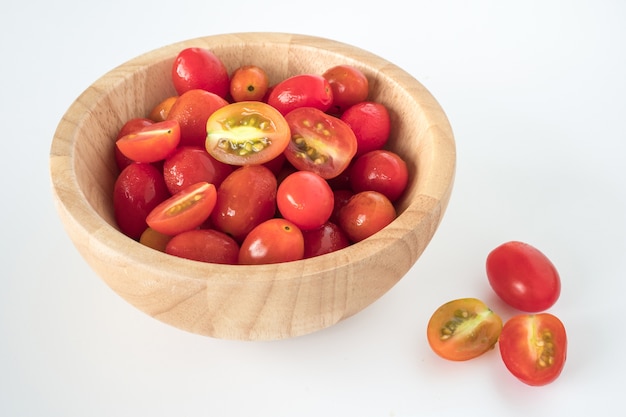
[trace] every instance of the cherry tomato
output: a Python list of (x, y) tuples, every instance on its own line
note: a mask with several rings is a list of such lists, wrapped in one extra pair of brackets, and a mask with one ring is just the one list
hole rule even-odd
[(179, 52), (174, 61), (172, 67), (171, 75), (174, 86), (179, 96), (190, 89), (202, 89), (213, 93), (223, 98), (227, 97), (230, 82), (228, 72), (220, 58), (216, 56), (213, 52), (205, 48), (194, 47), (190, 47)]
[(162, 175), (153, 165), (145, 163), (132, 163), (122, 170), (114, 183), (113, 202), (115, 220), (121, 232), (133, 239), (138, 239), (148, 226), (145, 219), (152, 209), (170, 196)]
[(338, 226), (331, 222), (327, 222), (320, 227), (310, 230), (303, 230), (302, 232), (304, 240), (304, 258), (309, 258), (333, 252), (344, 248), (350, 245), (350, 241), (344, 231)]
[(397, 154), (388, 150), (374, 150), (357, 157), (351, 166), (349, 175), (351, 188), (355, 192), (370, 190), (377, 191), (383, 194), (394, 203), (403, 193), (406, 188), (408, 181), (408, 170), (405, 161)]
[(177, 100), (178, 96), (170, 96), (163, 100), (154, 107), (150, 112), (148, 118), (156, 122), (160, 122), (166, 120), (170, 110), (173, 105)]
[(180, 141), (180, 127), (177, 121), (162, 121), (145, 127), (136, 132), (127, 134), (116, 141), (116, 144), (122, 154), (136, 162), (144, 162), (149, 163), (159, 161), (166, 158), (178, 145)]
[(277, 194), (277, 206), (280, 213), (284, 218), (292, 222), (302, 230), (309, 230), (318, 228), (328, 221), (333, 211), (334, 205), (334, 196), (332, 190), (326, 181), (316, 173), (308, 171), (296, 171), (285, 178), (278, 187)]
[(339, 213), (340, 211), (354, 194), (354, 192), (350, 189), (333, 189), (333, 193), (334, 205), (333, 211), (329, 220), (332, 222), (337, 224), (339, 221)]
[(216, 189), (214, 185), (205, 182), (201, 182), (192, 185), (175, 194), (155, 207), (148, 215), (146, 219), (147, 224), (153, 229), (163, 234), (172, 236), (195, 228), (199, 226), (208, 218), (216, 204)]
[(258, 101), (246, 101), (230, 104), (219, 109), (210, 116), (206, 124), (206, 149), (217, 160), (233, 165), (239, 165), (262, 164), (268, 162), (284, 151), (290, 140), (290, 130), (285, 118), (275, 109), (268, 104)]
[(241, 245), (238, 259), (240, 264), (250, 265), (267, 264), (293, 261), (298, 260), (303, 258), (304, 250), (303, 234), (297, 226), (285, 219), (279, 218), (272, 218), (257, 225), (245, 238)]
[(178, 234), (170, 239), (166, 247), (165, 253), (187, 259), (205, 262), (221, 264), (238, 264), (239, 246), (233, 238), (220, 231), (209, 229), (195, 229)]
[(180, 144), (183, 146), (199, 146), (204, 147), (206, 136), (206, 126), (209, 116), (218, 109), (227, 105), (228, 101), (213, 93), (199, 89), (194, 89), (186, 92), (179, 96), (172, 106), (168, 113), (168, 120), (174, 120), (178, 121), (181, 127), (181, 139)]
[(432, 350), (442, 358), (454, 361), (463, 361), (475, 358), (492, 349), (493, 349), (500, 336), (503, 326), (501, 318), (486, 306), (484, 302), (474, 298), (464, 298), (450, 301), (439, 307), (432, 315), (427, 326), (427, 339)]
[(340, 114), (353, 105), (366, 100), (369, 92), (369, 83), (367, 78), (363, 72), (354, 66), (348, 65), (337, 65), (325, 71), (322, 75), (329, 83), (331, 87), (333, 95), (333, 103), (328, 111), (335, 114)]
[(373, 191), (364, 191), (354, 194), (351, 198), (341, 209), (339, 213), (339, 225), (346, 233), (352, 242), (358, 242), (376, 233), (392, 222), (396, 216), (395, 208), (389, 199), (379, 192)]
[(269, 79), (266, 72), (260, 67), (253, 65), (245, 65), (236, 69), (231, 76), (230, 85), (230, 94), (234, 102), (247, 101), (262, 101), (268, 91), (269, 85)]
[[(125, 123), (120, 130), (117, 135), (116, 140), (117, 140), (131, 133), (135, 133), (145, 127), (152, 125), (154, 121), (148, 118), (132, 118)], [(120, 172), (127, 166), (135, 162), (131, 159), (125, 156), (116, 145), (115, 147), (115, 160), (117, 166)]]
[(356, 104), (350, 107), (341, 115), (341, 119), (354, 131), (358, 144), (357, 155), (361, 155), (372, 150), (382, 149), (389, 139), (391, 128), (391, 122), (389, 113), (387, 109), (383, 104), (369, 101), (365, 101)]
[(242, 241), (248, 232), (262, 222), (273, 217), (276, 212), (276, 202), (277, 182), (273, 173), (267, 168), (262, 165), (247, 165), (236, 169), (223, 181), (217, 191), (217, 201), (211, 217), (214, 228), (230, 235), (238, 242)]
[(297, 108), (304, 107), (313, 107), (323, 112), (327, 111), (331, 106), (333, 101), (332, 90), (327, 80), (320, 75), (314, 74), (300, 74), (290, 77), (282, 81), (275, 85), (267, 98), (267, 103), (274, 107), (284, 115)]
[(291, 139), (285, 150), (286, 158), (295, 168), (314, 172), (326, 179), (330, 179), (339, 175), (347, 168), (356, 152), (357, 144), (355, 136), (349, 126), (336, 117), (326, 114), (318, 109), (310, 107), (302, 107), (288, 113), (285, 117), (289, 125), (291, 135)]
[(170, 239), (171, 240), (172, 236), (163, 234), (149, 227), (140, 235), (139, 241), (140, 243), (153, 249), (163, 252), (165, 252), (166, 246)]
[(554, 265), (544, 254), (534, 247), (526, 243), (517, 241), (511, 241), (503, 244), (492, 250), (487, 257), (486, 264), (486, 269), (489, 282), (495, 293), (505, 302), (516, 309), (527, 312), (538, 312), (546, 310), (556, 302), (560, 295), (561, 286), (560, 277)]
[(522, 382), (532, 386), (542, 386), (552, 382), (562, 373), (567, 355), (567, 338), (564, 324), (555, 316), (548, 313), (541, 313), (537, 314), (519, 315), (510, 319), (505, 323), (500, 336), (499, 345), (502, 360), (509, 371)]
[(218, 187), (225, 178), (233, 171), (233, 167), (218, 161), (208, 154), (204, 147), (180, 146), (164, 161), (163, 168), (163, 174), (167, 187), (171, 194), (175, 194), (190, 185), (200, 182), (208, 182)]

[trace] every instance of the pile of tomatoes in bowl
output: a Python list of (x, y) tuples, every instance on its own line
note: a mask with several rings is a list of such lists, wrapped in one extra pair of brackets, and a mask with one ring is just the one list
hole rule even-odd
[(251, 63), (238, 68), (230, 74), (217, 56), (209, 48), (189, 47), (180, 51), (173, 62), (171, 76), (176, 95), (165, 98), (144, 117), (129, 119), (118, 132), (115, 149), (116, 163), (120, 171), (114, 186), (113, 201), (115, 220), (122, 233), (150, 247), (175, 256), (199, 261), (224, 264), (263, 264), (285, 262), (321, 255), (344, 248), (367, 238), (391, 223), (397, 215), (394, 204), (402, 195), (409, 181), (407, 166), (401, 156), (385, 147), (391, 129), (389, 112), (383, 104), (368, 100), (369, 86), (367, 76), (351, 65), (337, 65), (320, 74), (297, 74), (270, 86), (265, 70)]

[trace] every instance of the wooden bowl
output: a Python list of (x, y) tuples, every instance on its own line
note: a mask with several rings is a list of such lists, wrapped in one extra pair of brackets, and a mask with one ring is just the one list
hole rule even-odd
[[(299, 336), (326, 328), (357, 313), (378, 299), (396, 284), (416, 262), (435, 233), (445, 211), (453, 186), (456, 158), (454, 138), (448, 121), (439, 104), (423, 85), (397, 66), (362, 49), (323, 38), (280, 33), (236, 33), (198, 38), (166, 46), (140, 56), (110, 71), (86, 89), (69, 108), (59, 123), (51, 145), (50, 169), (55, 202), (64, 227), (78, 250), (98, 275), (118, 294), (138, 309), (163, 322), (187, 331), (216, 338), (246, 340), (270, 340)], [(179, 51), (190, 46), (208, 47), (223, 60), (230, 72), (240, 65), (254, 63), (267, 69), (271, 84), (297, 73), (320, 73), (337, 64), (351, 64), (361, 69), (370, 80), (371, 99), (386, 104), (392, 117), (392, 132), (388, 147), (402, 155), (408, 163), (410, 179), (406, 193), (397, 204), (399, 214), (396, 220), (372, 237), (334, 253), (294, 262), (257, 266), (217, 265), (177, 258), (146, 247), (119, 232), (113, 216), (112, 189), (118, 172), (114, 159), (114, 139), (123, 123), (133, 117), (144, 117), (153, 106), (174, 92), (170, 77), (171, 64)]]

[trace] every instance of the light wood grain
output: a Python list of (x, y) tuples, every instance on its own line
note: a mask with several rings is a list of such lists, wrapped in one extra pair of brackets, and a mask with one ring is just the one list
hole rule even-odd
[[(240, 33), (198, 38), (167, 46), (140, 56), (112, 70), (86, 89), (70, 107), (59, 123), (51, 145), (50, 170), (55, 201), (61, 220), (77, 249), (95, 271), (116, 293), (148, 315), (183, 330), (216, 338), (248, 340), (267, 340), (294, 337), (323, 329), (357, 313), (378, 299), (398, 282), (419, 258), (437, 229), (447, 206), (453, 186), (456, 159), (454, 138), (447, 118), (434, 97), (412, 76), (386, 60), (360, 49), (328, 39), (278, 33)], [(371, 99), (384, 103), (390, 110), (393, 128), (389, 146), (407, 159), (411, 178), (408, 190), (398, 204), (400, 214), (394, 222), (372, 237), (341, 251), (311, 259), (281, 264), (258, 266), (213, 265), (176, 258), (150, 249), (122, 235), (115, 227), (111, 195), (117, 171), (113, 154), (115, 135), (124, 122), (132, 117), (145, 116), (148, 110), (174, 92), (170, 79), (171, 64), (178, 51), (191, 45), (210, 48), (223, 60), (230, 71), (241, 65), (252, 63), (266, 68), (272, 83), (298, 73), (321, 73), (333, 65), (346, 63), (357, 66), (368, 76), (372, 92)]]

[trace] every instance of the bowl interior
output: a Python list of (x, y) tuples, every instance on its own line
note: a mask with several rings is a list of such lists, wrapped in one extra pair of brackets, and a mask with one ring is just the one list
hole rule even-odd
[[(276, 33), (240, 33), (194, 39), (167, 46), (140, 56), (112, 70), (87, 89), (68, 110), (58, 126), (51, 148), (51, 173), (56, 204), (63, 222), (77, 248), (98, 274), (119, 294), (138, 308), (160, 320), (186, 330), (215, 337), (243, 339), (272, 339), (295, 336), (324, 328), (354, 314), (373, 302), (394, 285), (416, 261), (432, 237), (442, 217), (451, 193), (455, 167), (455, 150), (452, 132), (442, 109), (422, 84), (390, 62), (358, 48), (322, 38)], [(212, 265), (175, 258), (144, 247), (119, 233), (115, 224), (111, 195), (118, 171), (114, 159), (114, 143), (117, 132), (128, 119), (143, 116), (164, 98), (175, 94), (170, 78), (171, 65), (177, 53), (189, 45), (209, 48), (221, 58), (230, 72), (243, 64), (256, 64), (267, 70), (271, 84), (298, 73), (320, 73), (337, 64), (353, 64), (365, 73), (370, 83), (370, 99), (387, 105), (392, 119), (392, 131), (388, 147), (403, 156), (408, 165), (410, 178), (406, 193), (397, 203), (399, 216), (392, 224), (373, 237), (336, 253), (292, 263), (254, 267)]]

